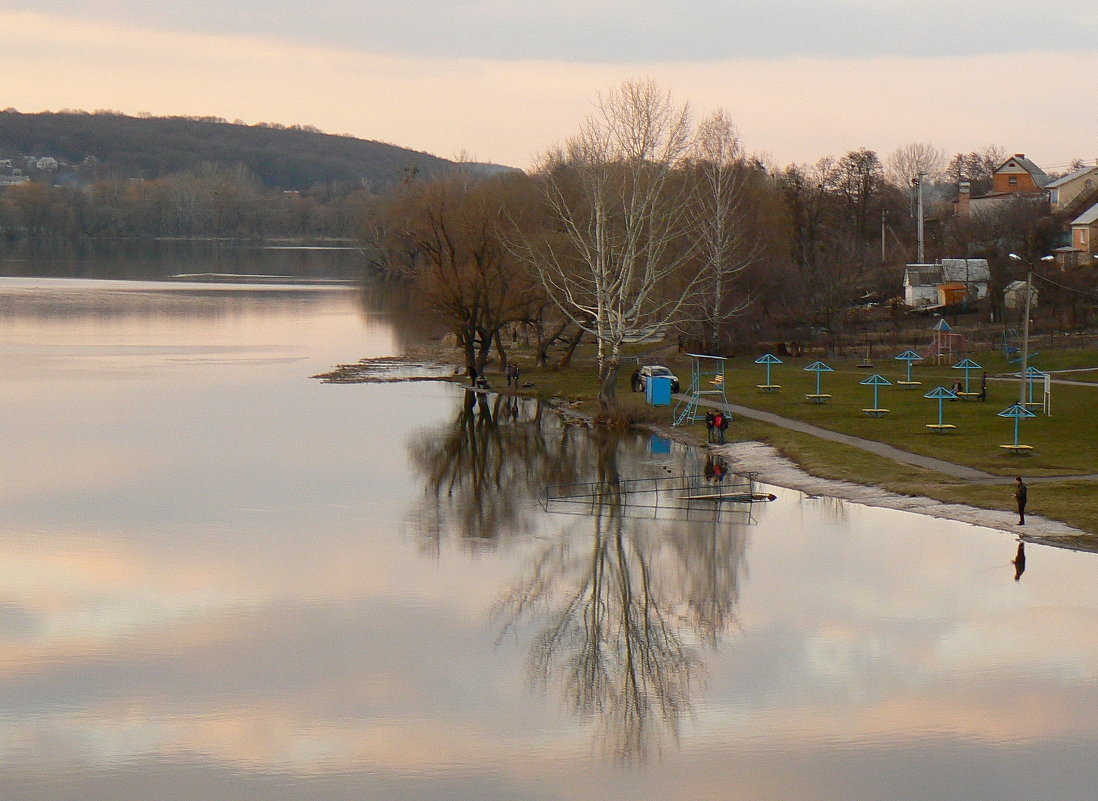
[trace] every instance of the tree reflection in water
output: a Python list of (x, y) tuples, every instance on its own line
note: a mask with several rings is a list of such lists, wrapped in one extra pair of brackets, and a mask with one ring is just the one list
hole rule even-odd
[(546, 416), (541, 401), (527, 401), (512, 397), (466, 392), (454, 421), (443, 428), (424, 428), (409, 446), (412, 462), (419, 467), (426, 481), (424, 504), (415, 516), (420, 535), (435, 550), (448, 535), (468, 544), (491, 544), (503, 536), (515, 536), (531, 532), (530, 515), (536, 511), (533, 501), (544, 486), (576, 481), (589, 457), (584, 435), (572, 427), (559, 424), (554, 414)]
[[(692, 695), (705, 680), (704, 649), (717, 647), (734, 625), (740, 580), (745, 570), (747, 516), (711, 509), (685, 521), (659, 519), (650, 508), (633, 508), (622, 491), (620, 459), (631, 473), (642, 472), (641, 437), (600, 429), (589, 431), (566, 425), (536, 402), (469, 392), (460, 405), (456, 419), (442, 430), (426, 428), (408, 448), (425, 478), (425, 497), (416, 521), (424, 540), (436, 550), (446, 538), (488, 547), (521, 535), (557, 529), (531, 557), (523, 577), (502, 597), (494, 612), (503, 632), (530, 642), (529, 667), (538, 688), (557, 687), (574, 713), (595, 723), (595, 738), (604, 754), (641, 762), (659, 748), (665, 735), (676, 739), (680, 722), (690, 713)], [(588, 480), (595, 475), (596, 501), (583, 516), (548, 514), (535, 502), (544, 487)]]
[(642, 761), (658, 748), (665, 733), (677, 738), (679, 723), (691, 708), (691, 697), (705, 676), (698, 642), (715, 647), (730, 627), (745, 561), (745, 530), (716, 515), (688, 522), (630, 518), (627, 499), (620, 494), (617, 438), (602, 430), (589, 435), (597, 444), (598, 501), (590, 517), (590, 548), (576, 548), (578, 538), (561, 534), (535, 557), (526, 576), (501, 600), (497, 612), (505, 631), (521, 632), (527, 624), (535, 627), (529, 662), (537, 686), (558, 685), (575, 714), (595, 720), (597, 739), (604, 753), (621, 759)]

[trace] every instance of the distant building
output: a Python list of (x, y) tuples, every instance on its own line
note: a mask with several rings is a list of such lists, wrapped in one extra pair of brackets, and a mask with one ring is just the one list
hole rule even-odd
[(1005, 203), (1017, 197), (1024, 197), (1031, 200), (1043, 202), (1047, 196), (1046, 188), (1051, 182), (1047, 174), (1023, 154), (1015, 154), (1000, 165), (992, 175), (992, 189), (988, 194), (971, 198), (968, 183), (962, 183), (959, 188), (959, 197), (955, 204), (955, 212), (959, 217), (993, 211)]
[(966, 299), (977, 300), (987, 296), (990, 277), (990, 271), (986, 259), (943, 259), (937, 264), (911, 264), (906, 267), (904, 280), (905, 302), (910, 307), (932, 307), (952, 305)]
[[(1004, 289), (1003, 296), (1003, 304), (1006, 309), (1017, 310), (1023, 310), (1025, 305), (1026, 290), (1027, 282), (1020, 280), (1011, 281)], [(1032, 288), (1030, 298), (1030, 303), (1031, 309), (1036, 307), (1039, 293), (1037, 288)]]
[(1046, 187), (1050, 194), (1050, 209), (1053, 214), (1069, 213), (1072, 208), (1078, 205), (1098, 202), (1098, 198), (1092, 198), (1098, 191), (1098, 164), (1078, 170), (1049, 183)]
[(1072, 242), (1072, 248), (1086, 255), (1092, 255), (1098, 252), (1098, 203), (1096, 203), (1071, 222)]

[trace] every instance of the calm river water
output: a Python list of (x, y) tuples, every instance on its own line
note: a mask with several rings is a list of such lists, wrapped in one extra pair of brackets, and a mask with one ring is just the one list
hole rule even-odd
[(547, 411), (490, 397), (470, 405), (461, 389), (441, 383), (331, 385), (309, 378), (337, 363), (396, 353), (419, 334), (383, 291), (331, 286), (0, 278), (0, 798), (16, 801), (260, 800), (648, 799), (664, 801), (826, 799), (1082, 799), (1098, 789), (1098, 556), (1028, 545), (1025, 572), (1015, 581), (1017, 543), (1005, 533), (763, 487), (779, 496), (775, 503), (688, 516), (631, 502), (541, 507), (537, 497), (546, 486), (697, 472), (698, 454), (642, 436), (613, 437), (562, 425)]

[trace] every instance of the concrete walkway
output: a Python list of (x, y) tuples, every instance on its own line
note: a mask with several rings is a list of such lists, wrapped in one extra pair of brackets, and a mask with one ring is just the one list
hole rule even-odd
[[(841, 433), (772, 413), (732, 403), (723, 404), (699, 397), (697, 405), (726, 410), (738, 415), (854, 447), (898, 462), (932, 470), (962, 480), (976, 483), (1005, 484), (1012, 482), (1014, 478), (994, 475), (970, 467), (931, 457), (909, 452), (881, 442)], [(1054, 476), (1028, 477), (1027, 481), (1045, 482), (1063, 480), (1098, 480), (1098, 475), (1073, 475), (1069, 476)], [(684, 395), (675, 395), (675, 399), (684, 399)]]

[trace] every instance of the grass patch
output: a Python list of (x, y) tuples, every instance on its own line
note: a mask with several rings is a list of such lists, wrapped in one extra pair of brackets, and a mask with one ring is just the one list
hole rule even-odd
[[(1060, 477), (1032, 485), (1029, 511), (1087, 531), (1098, 532), (1098, 482), (1073, 480), (1073, 476), (1098, 474), (1098, 427), (1092, 422), (1098, 402), (1098, 386), (1052, 385), (1052, 414), (1022, 421), (1020, 441), (1035, 447), (1032, 456), (1020, 457), (1004, 452), (1000, 445), (1014, 443), (1014, 422), (997, 414), (1020, 399), (1018, 380), (995, 380), (1017, 370), (1000, 351), (989, 351), (968, 356), (983, 367), (970, 373), (970, 390), (978, 391), (981, 372), (988, 371), (988, 401), (945, 401), (943, 407), (944, 422), (957, 426), (953, 433), (938, 435), (925, 427), (938, 421), (938, 401), (923, 397), (931, 389), (965, 379), (964, 372), (947, 364), (917, 364), (911, 377), (922, 384), (914, 389), (900, 389), (894, 382), (906, 379), (906, 365), (888, 356), (876, 358), (873, 368), (860, 367), (860, 358), (840, 357), (824, 359), (835, 370), (822, 376), (820, 390), (833, 396), (827, 404), (811, 403), (805, 396), (817, 392), (816, 375), (803, 369), (817, 358), (787, 359), (771, 368), (771, 381), (782, 386), (780, 393), (764, 394), (756, 386), (766, 382), (766, 367), (747, 357), (730, 358), (726, 364), (727, 400), (858, 437), (884, 442), (898, 448), (968, 466), (999, 476)], [(1010, 486), (973, 484), (872, 454), (857, 448), (737, 416), (726, 434), (729, 441), (760, 441), (769, 443), (812, 475), (881, 487), (896, 492), (999, 510), (1013, 510)], [(524, 369), (523, 379), (535, 385), (523, 393), (564, 399), (592, 418), (600, 413), (591, 351), (581, 349), (569, 370)], [(630, 392), (629, 376), (634, 366), (631, 362), (620, 371), (618, 385), (619, 412), (614, 422), (669, 424), (673, 408), (649, 408), (642, 393)], [(1078, 349), (1042, 352), (1035, 364), (1046, 370), (1093, 368), (1093, 373), (1072, 374), (1071, 379), (1098, 381), (1098, 350)], [(895, 384), (880, 389), (878, 406), (891, 410), (887, 416), (871, 419), (863, 410), (873, 406), (873, 388), (859, 383), (876, 372)], [(642, 361), (669, 365), (689, 388), (690, 359), (665, 351)], [(705, 426), (696, 424), (679, 429), (704, 443)], [(1044, 386), (1036, 386), (1033, 398), (1039, 399)]]

